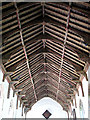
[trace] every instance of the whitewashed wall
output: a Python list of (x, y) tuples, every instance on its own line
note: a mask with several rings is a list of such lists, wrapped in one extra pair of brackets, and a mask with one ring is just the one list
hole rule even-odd
[(42, 115), (47, 109), (52, 115), (49, 117), (52, 118), (68, 118), (67, 113), (67, 112), (63, 110), (62, 106), (54, 100), (48, 97), (45, 97), (43, 98), (33, 105), (31, 110), (27, 113), (27, 118), (44, 118), (44, 116)]
[[(74, 104), (74, 106), (72, 106), (72, 110), (75, 109), (76, 113), (76, 117), (79, 118), (88, 118), (88, 80), (87, 82), (85, 78), (84, 77), (82, 84), (83, 84), (84, 96), (83, 98), (82, 93), (81, 87), (79, 87), (79, 97), (76, 93), (76, 97), (77, 109), (75, 106), (75, 100), (73, 100)], [(83, 106), (82, 111), (79, 106), (80, 106), (80, 98), (83, 104)], [(70, 111), (69, 116), (70, 118), (74, 118), (73, 117), (71, 113)], [(87, 73), (88, 73), (88, 72), (87, 71)]]
[(11, 87), (10, 92), (10, 97), (11, 98), (7, 99), (8, 83), (6, 79), (5, 78), (5, 82), (2, 82), (3, 74), (1, 70), (0, 71), (0, 119), (5, 118), (23, 118), (26, 116), (21, 116), (22, 109), (23, 108), (18, 106), (18, 109), (16, 109), (16, 104), (17, 98), (16, 93), (14, 97), (13, 96), (13, 91)]

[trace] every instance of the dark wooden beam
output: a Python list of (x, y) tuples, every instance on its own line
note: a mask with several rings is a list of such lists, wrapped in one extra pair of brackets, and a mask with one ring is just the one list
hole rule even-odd
[[(42, 63), (37, 63), (32, 66), (31, 67), (31, 68), (35, 68), (37, 66), (35, 65), (40, 65), (40, 64), (44, 65), (44, 64), (48, 65), (46, 64), (52, 65), (59, 69), (60, 67), (60, 66), (54, 63), (49, 63), (51, 62), (46, 63), (40, 62)], [(62, 68), (63, 72), (64, 72), (70, 75), (72, 79), (76, 77), (77, 78), (74, 74), (75, 73), (72, 73), (66, 69), (65, 68), (65, 67)]]
[(7, 68), (6, 69), (7, 72), (15, 72), (17, 66), (24, 62), (25, 62), (25, 58), (22, 59), (16, 63)]
[[(47, 76), (48, 78), (47, 79), (51, 79), (52, 81), (57, 82), (55, 76), (53, 72), (47, 72)], [(38, 76), (36, 76), (36, 79), (38, 79), (36, 82), (37, 84), (38, 80), (43, 79), (43, 77), (39, 77), (40, 79), (38, 79), (39, 74), (41, 74), (44, 73), (44, 71), (41, 72), (38, 74)], [(53, 79), (49, 74), (52, 73), (54, 77)], [(63, 86), (66, 91), (65, 85), (64, 87), (62, 83), (60, 84), (60, 86)], [(70, 90), (70, 88), (67, 89)], [(46, 74), (46, 73), (45, 74)], [(42, 75), (41, 75), (42, 76)], [(57, 76), (58, 77), (58, 76)]]
[[(64, 60), (68, 62), (69, 64), (73, 65), (76, 70), (76, 71), (83, 70), (83, 67), (75, 63), (69, 59), (65, 57)], [(55, 54), (61, 58), (61, 55), (56, 52), (51, 50), (52, 49), (48, 49), (48, 52), (50, 52), (54, 54)]]
[[(78, 56), (79, 54), (79, 59), (86, 61), (84, 62), (88, 61), (89, 63), (89, 59), (90, 59), (87, 53), (85, 53), (85, 52), (78, 49), (72, 46), (70, 46), (67, 42), (66, 47), (66, 48), (71, 49), (75, 54), (76, 52)], [(50, 40), (57, 43), (57, 44), (61, 43), (59, 44), (63, 45), (63, 41), (61, 41), (57, 38), (50, 36), (52, 35), (45, 34), (44, 36), (42, 35), (38, 36), (39, 39), (49, 39)], [(39, 38), (39, 37), (40, 37), (41, 38)], [(84, 60), (84, 58), (85, 58), (85, 59)]]
[(2, 2), (2, 9), (4, 9), (13, 5), (13, 2), (9, 2), (11, 3), (3, 4)]
[[(44, 97), (47, 96), (47, 95), (46, 95), (48, 91), (47, 90), (43, 90), (40, 94), (40, 96), (38, 93), (38, 100), (39, 100)], [(63, 108), (63, 106), (67, 107), (67, 103), (63, 104), (61, 101), (61, 97), (59, 100), (58, 98), (58, 103), (62, 105)], [(33, 103), (34, 101), (29, 99), (29, 101), (27, 102)], [(48, 96), (50, 95), (51, 99), (52, 98), (50, 94), (49, 93)], [(55, 98), (53, 95), (53, 100)], [(30, 104), (31, 106), (33, 105), (31, 104)]]
[[(78, 29), (73, 27), (69, 25), (69, 30), (73, 31), (74, 32), (83, 38), (86, 44), (90, 45), (90, 41), (89, 40), (90, 34), (84, 31), (78, 30)], [(45, 22), (57, 25), (57, 26), (61, 26), (65, 28), (66, 24), (60, 22), (51, 18), (47, 16), (44, 20), (45, 20)]]
[[(22, 24), (22, 31), (26, 28), (30, 26), (37, 25), (38, 24), (42, 24), (43, 20), (42, 21), (42, 17), (40, 17), (36, 18), (36, 19), (24, 24)], [(19, 28), (17, 27), (11, 31), (8, 32), (4, 34), (2, 34), (2, 41), (3, 39), (2, 43), (4, 43), (4, 40), (6, 43), (6, 38), (7, 40), (9, 36), (14, 34), (18, 32), (16, 31), (19, 31)]]
[[(57, 89), (57, 88), (47, 77), (47, 80), (45, 79), (47, 82), (47, 84), (44, 83), (45, 81), (41, 83), (39, 87), (36, 88), (36, 90), (40, 90), (39, 91), (44, 88), (45, 84), (47, 87), (49, 84), (52, 85), (52, 88)], [(68, 92), (67, 94), (64, 90), (63, 92), (62, 89), (59, 89), (60, 93), (62, 92), (65, 96), (66, 93), (68, 98)], [(38, 82), (39, 82), (39, 81), (38, 80)], [(54, 80), (54, 82), (55, 82), (55, 81)], [(69, 97), (70, 97), (70, 96), (69, 95)]]
[[(21, 4), (17, 2), (18, 8), (20, 10), (21, 10), (28, 7), (39, 4), (37, 3), (29, 2), (31, 3), (27, 2), (22, 3), (24, 4), (18, 5)], [(14, 4), (11, 4), (12, 7), (6, 11), (2, 9), (3, 13), (2, 15), (3, 19), (4, 17), (10, 15), (8, 14), (12, 14), (15, 13), (15, 9)], [(3, 8), (7, 8), (8, 7), (8, 9), (10, 5), (7, 5), (7, 6), (3, 6)]]
[[(75, 10), (84, 14), (88, 16), (88, 10), (89, 10), (89, 8), (88, 9), (83, 9), (83, 8), (77, 6), (78, 3), (76, 4), (76, 3), (72, 3), (71, 7), (73, 10)], [(62, 3), (62, 2), (56, 2), (52, 4), (56, 4), (58, 7), (59, 5), (64, 6), (67, 9), (69, 5), (69, 4), (65, 3), (64, 2)], [(76, 5), (75, 4), (76, 4)]]
[[(48, 83), (54, 87), (56, 89), (58, 88), (54, 85), (55, 84), (51, 82), (51, 80), (48, 80)], [(59, 86), (59, 91), (60, 91), (68, 97), (68, 93), (67, 93), (61, 89), (60, 88)], [(70, 97), (70, 96), (69, 95), (69, 97)]]
[[(10, 59), (11, 55), (15, 54), (15, 52), (16, 54), (19, 49), (20, 51), (22, 47), (21, 43), (20, 45), (15, 48), (14, 48), (8, 52), (7, 52), (3, 54), (2, 55), (2, 62), (4, 63), (8, 61)], [(43, 37), (42, 33), (39, 37), (39, 34), (36, 38), (35, 36), (35, 40), (34, 38), (29, 38), (32, 40), (30, 40), (26, 42), (25, 41), (25, 46), (29, 46), (27, 45), (35, 43), (37, 40), (44, 38)]]
[[(49, 94), (54, 95), (55, 97), (56, 93), (55, 95), (54, 91), (47, 89), (49, 90), (43, 89), (43, 90), (36, 95), (39, 96), (40, 95), (41, 97), (41, 95), (46, 93)], [(66, 102), (62, 100), (60, 96), (59, 97), (58, 99), (65, 104), (66, 104), (68, 103), (64, 103)]]
[[(34, 20), (30, 22), (25, 24), (26, 25), (22, 25), (22, 31), (25, 27), (26, 28), (29, 26), (33, 25), (37, 24), (35, 25), (39, 24), (43, 24), (43, 20), (44, 20), (45, 23), (55, 24), (55, 25), (64, 27), (64, 29), (66, 25), (62, 23), (60, 23), (60, 22), (53, 19), (47, 16), (43, 19), (42, 19), (42, 16), (40, 17), (39, 18)], [(90, 45), (90, 41), (89, 40), (90, 34), (86, 33), (85, 31), (81, 31), (69, 25), (69, 29), (77, 34), (83, 38), (86, 44)], [(10, 35), (20, 30), (18, 29), (13, 29), (15, 30), (10, 32), (12, 33), (9, 32), (7, 35), (3, 36), (5, 35), (1, 36), (3, 37), (3, 40), (7, 38), (8, 36), (9, 38), (9, 34)], [(3, 43), (4, 43), (4, 42), (3, 41)]]
[[(65, 104), (67, 104), (64, 100), (63, 101), (60, 95), (59, 97), (57, 98)], [(54, 94), (52, 90), (48, 90), (48, 94), (52, 94), (51, 95), (55, 94), (56, 96), (55, 92)]]

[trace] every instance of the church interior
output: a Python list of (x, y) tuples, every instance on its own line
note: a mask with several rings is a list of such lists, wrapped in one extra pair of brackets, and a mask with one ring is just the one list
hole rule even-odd
[[(89, 111), (88, 104), (89, 99), (88, 95), (90, 95), (90, 85), (88, 85), (90, 78), (90, 35), (90, 2), (2, 2), (2, 6), (0, 8), (2, 12), (2, 20), (0, 20), (0, 34), (1, 38), (0, 45), (0, 71), (1, 69), (0, 76), (1, 76), (0, 81), (0, 100), (2, 104), (0, 110), (1, 115), (3, 112), (2, 118), (6, 117), (5, 112), (6, 107), (3, 107), (6, 101), (8, 101), (7, 106), (11, 103), (9, 101), (12, 96), (13, 105), (16, 108), (10, 111), (18, 110), (20, 114), (16, 117), (23, 117), (27, 118), (27, 114), (31, 111), (33, 106), (39, 101), (46, 97), (50, 98), (59, 104), (64, 112), (67, 113), (67, 120), (75, 120), (78, 118), (88, 118)], [(46, 119), (54, 115), (48, 110), (43, 111), (43, 115)], [(7, 112), (7, 118), (8, 116), (8, 109)], [(16, 98), (15, 102), (13, 98)], [(13, 117), (15, 118), (15, 114)]]

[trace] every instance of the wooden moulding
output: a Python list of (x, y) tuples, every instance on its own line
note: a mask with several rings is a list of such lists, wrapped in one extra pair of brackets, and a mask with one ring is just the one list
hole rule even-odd
[(22, 102), (22, 117), (23, 115), (23, 110), (24, 106)]
[[(3, 74), (3, 80), (2, 81), (4, 82), (6, 78), (8, 83), (9, 83), (8, 87), (7, 98), (11, 97), (10, 96), (10, 90), (11, 86), (14, 91), (14, 88), (13, 84), (19, 81), (12, 81), (10, 77), (8, 72), (6, 70), (3, 64), (2, 63), (1, 67)], [(13, 98), (15, 94), (15, 93), (13, 90)]]
[(81, 82), (80, 84), (82, 92), (82, 96), (84, 97), (84, 93), (82, 81), (83, 81), (84, 77), (85, 77), (88, 82), (88, 78), (86, 73), (90, 65), (87, 61), (85, 65), (83, 72), (84, 70), (84, 74), (81, 74), (80, 80)]
[(10, 88), (11, 86), (9, 82), (8, 89), (7, 98), (11, 97), (10, 96)]
[(84, 92), (82, 83), (81, 81), (81, 85), (82, 95), (84, 98)]
[(18, 109), (18, 101), (19, 95), (17, 93), (17, 98), (16, 109)]
[(78, 94), (79, 97), (79, 89), (77, 94)]
[(15, 91), (13, 89), (13, 98), (15, 95)]
[(80, 81), (83, 81), (85, 75), (86, 80), (88, 81), (88, 78), (86, 73), (90, 65), (87, 61), (83, 70), (84, 71), (82, 75), (81, 73)]
[(68, 116), (68, 120), (69, 120), (69, 112), (67, 112)]
[(90, 64), (87, 62), (86, 63), (84, 69), (82, 71), (78, 71), (81, 75), (79, 80), (74, 81), (77, 83), (77, 91), (78, 89), (77, 93), (79, 97), (79, 86), (81, 86), (82, 95), (84, 98), (84, 93), (82, 81), (83, 81), (84, 77), (86, 78), (86, 81), (88, 81), (87, 73), (86, 73), (88, 69)]
[(20, 98), (20, 105), (19, 106), (21, 107), (22, 102)]
[(2, 82), (6, 81), (5, 80), (5, 74), (3, 74), (3, 77)]
[(77, 87), (78, 93), (77, 91), (79, 97), (79, 86), (81, 86), (82, 95), (84, 98), (84, 92), (82, 82), (81, 80), (77, 85)]
[[(1, 64), (1, 67), (3, 75), (5, 75), (7, 72), (3, 64)], [(6, 78), (7, 77), (7, 80), (9, 84), (11, 82), (11, 78), (9, 76), (4, 77)], [(4, 80), (5, 80), (5, 79), (4, 78)]]
[(75, 107), (77, 108), (76, 96), (75, 99)]
[(74, 106), (73, 99), (71, 100), (72, 106)]
[[(6, 75), (5, 77), (6, 72), (5, 68), (3, 64), (1, 64), (1, 68), (3, 75), (2, 83), (3, 82), (4, 82), (6, 77)], [(7, 80), (9, 84), (10, 80), (9, 81)]]

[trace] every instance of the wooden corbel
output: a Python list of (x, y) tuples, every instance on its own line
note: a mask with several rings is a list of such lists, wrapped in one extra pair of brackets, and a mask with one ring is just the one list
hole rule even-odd
[(6, 78), (12, 74), (14, 72), (5, 72), (4, 71), (3, 76), (2, 82), (4, 82)]
[[(10, 83), (10, 87), (12, 87), (13, 89), (13, 98), (15, 95), (14, 87), (13, 84), (18, 83), (18, 81), (10, 81), (9, 85)], [(8, 87), (8, 92), (11, 92), (9, 90), (11, 89), (9, 88)], [(9, 94), (8, 97), (9, 99)]]
[(8, 89), (7, 98), (11, 97), (10, 96), (10, 88), (12, 87), (13, 83), (11, 81), (8, 86)]
[(81, 70), (83, 71), (77, 71), (78, 73), (83, 75), (86, 79), (88, 82), (87, 72), (86, 74), (85, 70)]
[(79, 95), (79, 86), (81, 86), (82, 94), (83, 98), (84, 96), (84, 92), (83, 88), (82, 81), (79, 81), (78, 84), (78, 90), (77, 88), (78, 92), (78, 97)]

